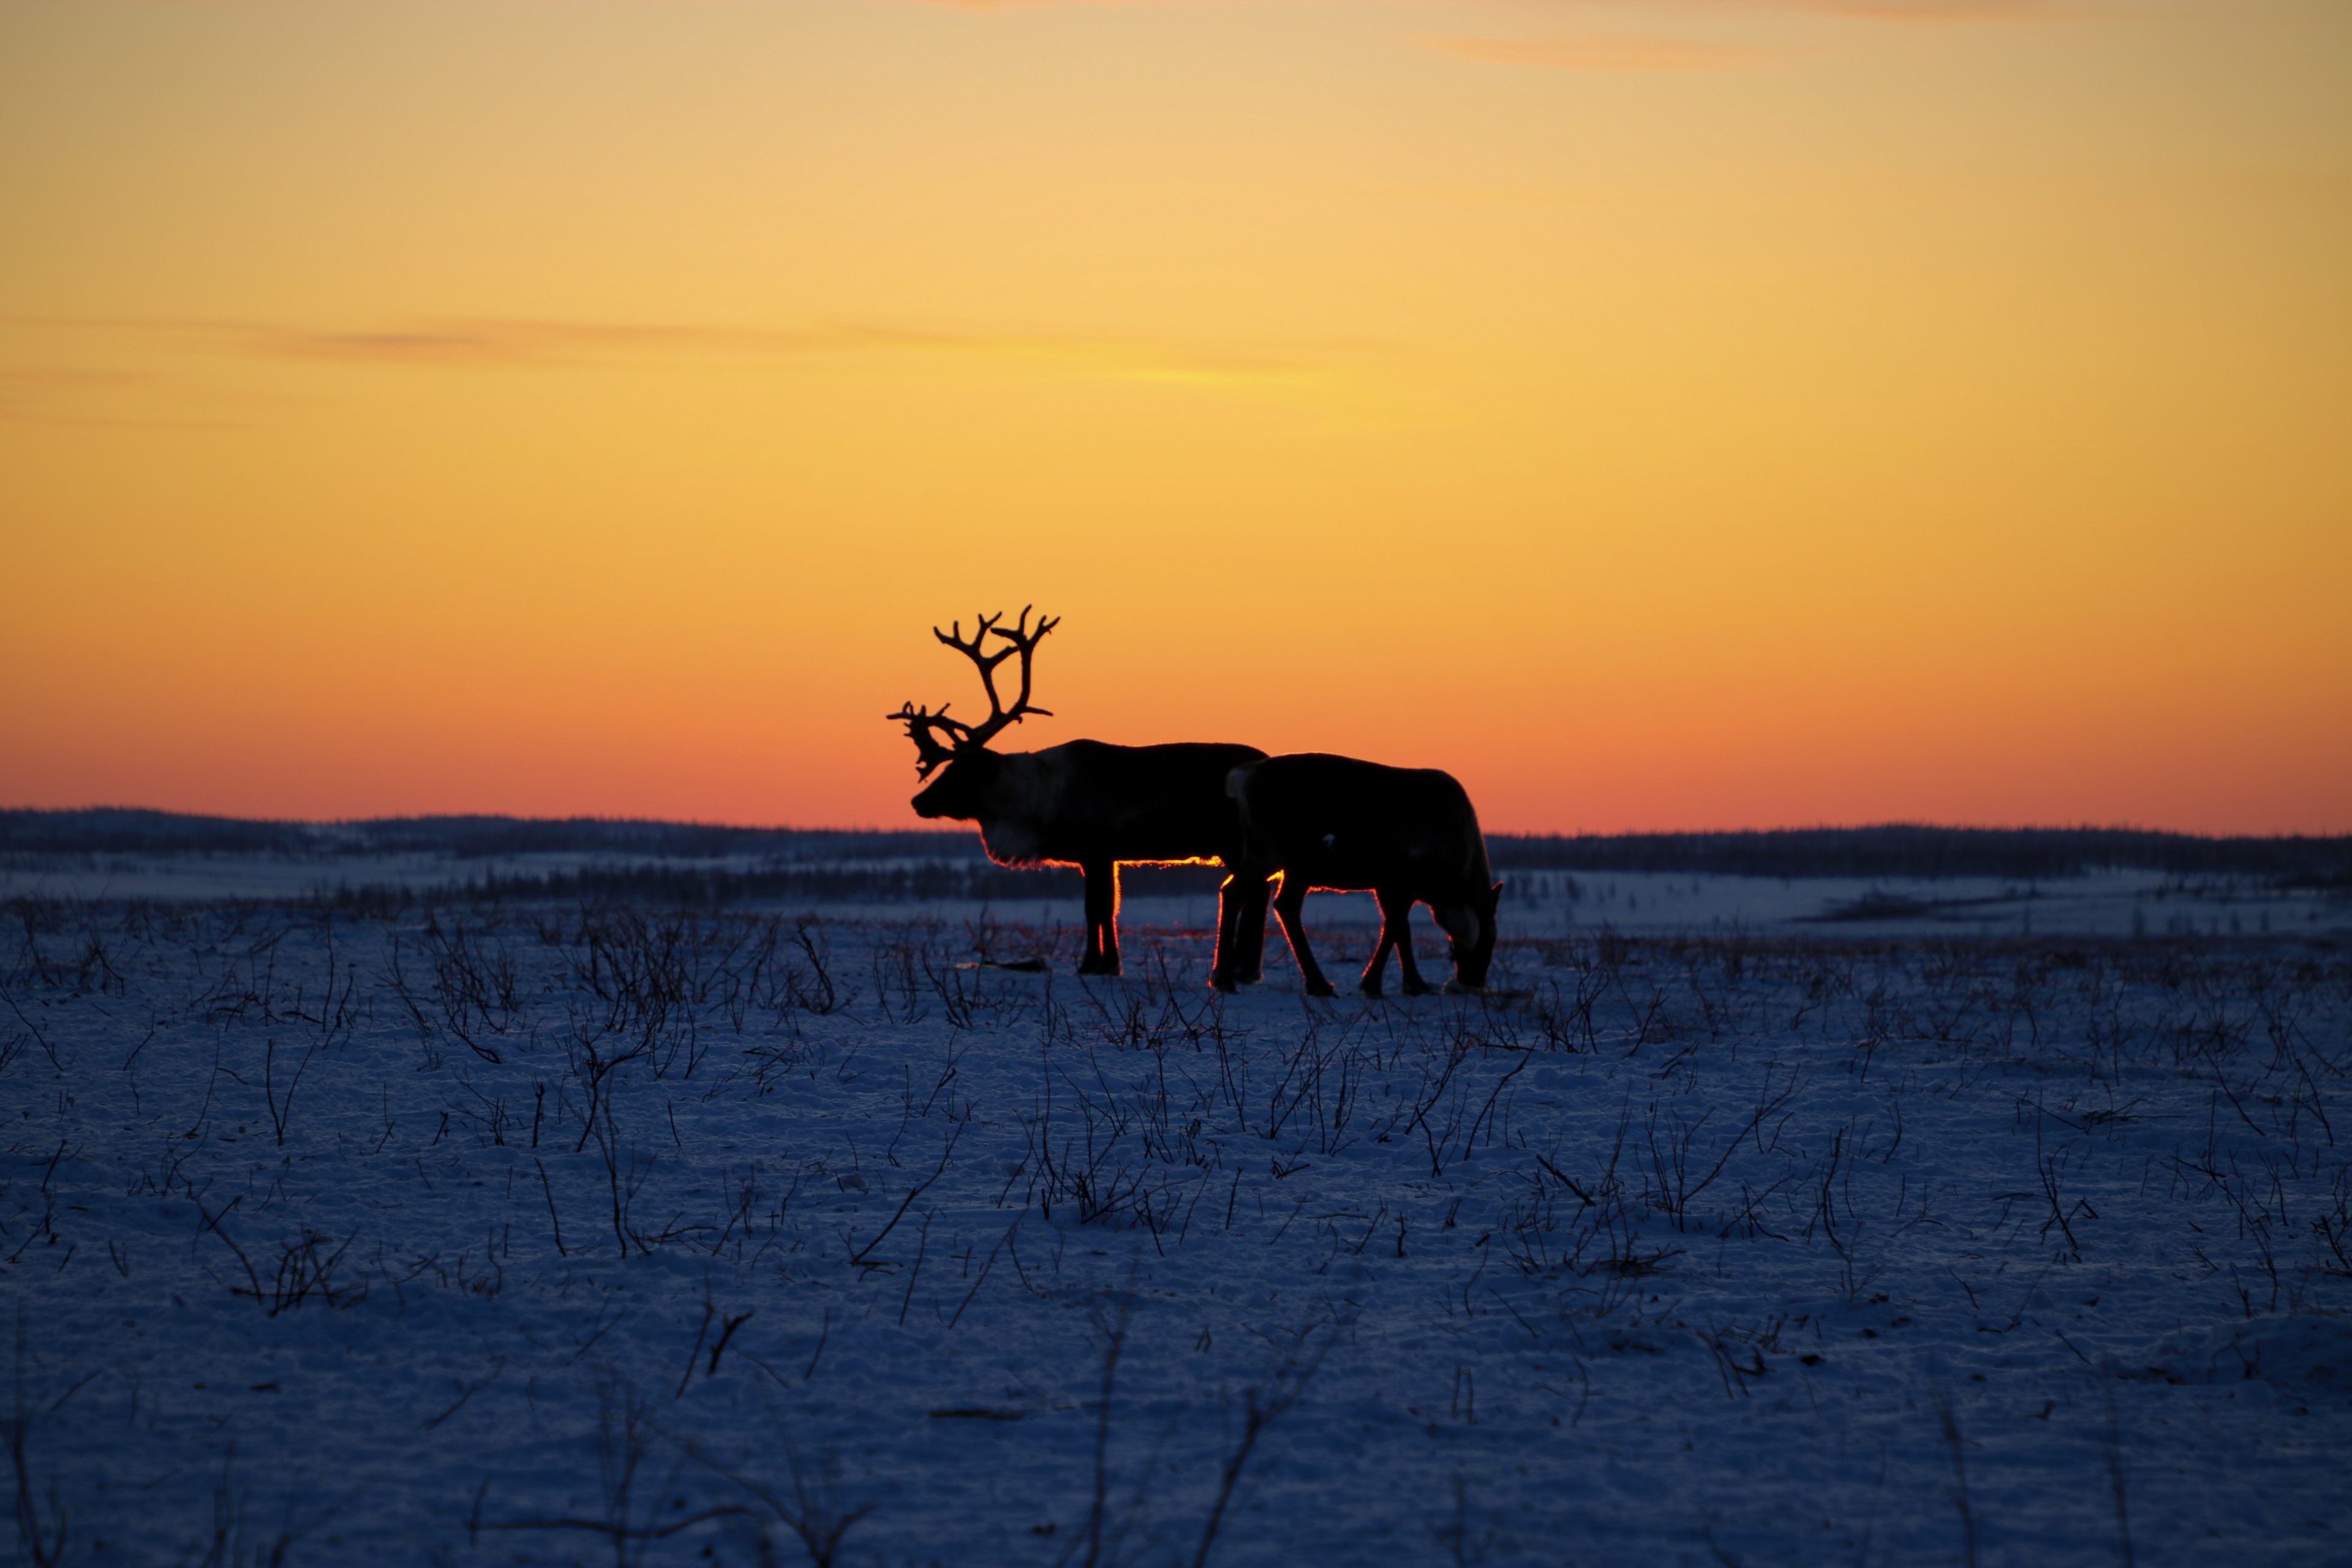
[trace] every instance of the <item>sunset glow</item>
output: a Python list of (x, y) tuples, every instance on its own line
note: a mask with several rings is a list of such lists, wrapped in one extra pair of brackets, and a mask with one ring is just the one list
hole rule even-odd
[(985, 710), (971, 670), (929, 627), (1030, 604), (1063, 618), (1036, 658), (1038, 718), (996, 742), (1219, 740), (1451, 769), (1493, 830), (1593, 831), (1874, 822), (2120, 823), (2211, 832), (2352, 832), (2352, 10), (2331, 0), (1194, 0), (953, 5), (892, 0), (285, 5), (179, 1), (0, 8), (0, 805), (131, 804), (249, 816), (623, 815), (803, 825), (912, 825), (913, 749), (884, 715), (906, 700)]

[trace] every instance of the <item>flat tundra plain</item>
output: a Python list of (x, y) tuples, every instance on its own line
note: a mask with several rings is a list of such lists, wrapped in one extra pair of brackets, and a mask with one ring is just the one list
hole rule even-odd
[[(1230, 999), (1208, 992), (1205, 931), (1130, 930), (1123, 979), (1074, 979), (1076, 931), (957, 919), (845, 918), (448, 900), (349, 910), (19, 902), (0, 942), (0, 1233), (16, 1560), (47, 1563), (2342, 1563), (2352, 1560), (2351, 963), (2338, 946), (2284, 940), (1545, 938), (1504, 942), (1489, 996), (1309, 1002), (1275, 941), (1267, 984)], [(1365, 935), (1332, 927), (1323, 947), (1336, 976)]]

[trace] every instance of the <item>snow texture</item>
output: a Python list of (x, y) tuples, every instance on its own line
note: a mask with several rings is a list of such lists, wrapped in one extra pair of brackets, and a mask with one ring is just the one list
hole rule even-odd
[[(1681, 937), (1596, 932), (1596, 882), (1549, 906), (1511, 903), (1490, 995), (1309, 1003), (1275, 938), (1265, 984), (1233, 1000), (1208, 992), (1206, 921), (1131, 910), (1124, 979), (1076, 980), (1076, 924), (950, 918), (438, 901), (363, 919), (316, 907), (16, 903), (0, 953), (0, 1222), (18, 1559), (26, 1563), (1660, 1563), (2352, 1562), (2351, 1132), (2352, 964), (2333, 946), (2283, 938), (1877, 937), (1840, 924)], [(1370, 931), (1321, 897), (1308, 906), (1335, 976)]]

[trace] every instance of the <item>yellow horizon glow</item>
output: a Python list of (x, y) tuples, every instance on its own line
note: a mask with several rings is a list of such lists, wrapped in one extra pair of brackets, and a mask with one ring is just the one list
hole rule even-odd
[(1873, 822), (2116, 823), (2214, 832), (2352, 832), (2352, 11), (2317, 0), (1958, 0), (922, 5), (895, 1), (41, 4), (0, 14), (0, 805), (123, 804), (301, 818), (469, 811), (831, 825), (911, 824), (912, 749), (881, 716), (905, 700), (972, 706), (978, 685), (928, 627), (1028, 603), (1065, 618), (1038, 657), (1040, 719), (999, 742), (1222, 740), (1449, 768), (1495, 830), (1605, 831)]

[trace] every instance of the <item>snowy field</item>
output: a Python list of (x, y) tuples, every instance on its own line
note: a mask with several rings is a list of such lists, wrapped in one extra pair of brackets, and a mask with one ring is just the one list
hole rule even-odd
[[(1952, 931), (1872, 886), (1892, 920), (1804, 923), (1846, 893), (1800, 882), (1787, 909), (1671, 936), (1622, 903), (1705, 879), (1585, 878), (1510, 901), (1491, 997), (1307, 1003), (1276, 937), (1265, 986), (1226, 1002), (1207, 992), (1206, 905), (1137, 900), (1123, 980), (1076, 980), (1076, 920), (964, 909), (707, 912), (447, 900), (360, 917), (319, 907), (18, 902), (0, 933), (0, 1276), (15, 1350), (7, 1425), (22, 1563), (2352, 1563), (2352, 973), (2337, 901), (2216, 902), (2193, 938), (2124, 914)], [(1360, 910), (1310, 902), (1335, 978), (1369, 945)]]
[[(2147, 869), (2105, 869), (2041, 880), (1998, 876), (1750, 876), (1651, 871), (1547, 869), (1511, 864), (1512, 842), (1498, 841), (1510, 931), (1520, 937), (1596, 933), (1604, 928), (1626, 935), (1818, 934), (1824, 925), (1842, 936), (2261, 935), (2352, 938), (2352, 900), (2252, 877), (2185, 877)], [(896, 874), (915, 882), (958, 884), (986, 864), (971, 834), (873, 835), (884, 844), (840, 848), (819, 835), (793, 852), (717, 856), (572, 851), (477, 855), (421, 848), (400, 853), (0, 853), (0, 900), (105, 901), (288, 901), (364, 907), (400, 898), (473, 898), (489, 889), (599, 874), (660, 872), (718, 879), (828, 874), (855, 887)], [(1214, 921), (1214, 873), (1198, 872), (1190, 893), (1131, 895), (1135, 919), (1179, 929)], [(1019, 891), (995, 911), (1038, 925), (1083, 924), (1082, 904), (1073, 886), (1064, 897), (1034, 896), (1034, 873), (1009, 873), (1002, 879)], [(967, 899), (929, 900), (901, 894), (883, 912), (961, 922), (978, 913)], [(851, 899), (795, 894), (791, 910), (853, 920), (875, 914), (870, 893)], [(1369, 895), (1318, 900), (1318, 921), (1378, 926), (1377, 910)]]

